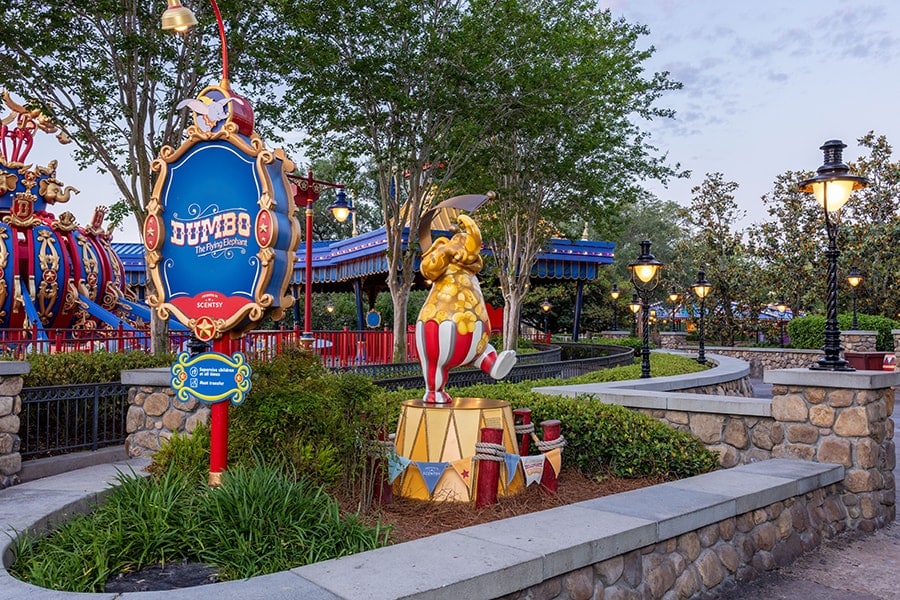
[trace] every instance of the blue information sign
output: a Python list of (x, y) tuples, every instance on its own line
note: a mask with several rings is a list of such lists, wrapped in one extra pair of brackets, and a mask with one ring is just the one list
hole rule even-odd
[(171, 368), (172, 381), (171, 386), (175, 390), (177, 399), (185, 403), (193, 398), (209, 404), (229, 400), (235, 405), (241, 404), (246, 394), (250, 391), (252, 371), (243, 354), (238, 352), (230, 356), (215, 352), (208, 352), (192, 355), (186, 351), (178, 355), (176, 362)]

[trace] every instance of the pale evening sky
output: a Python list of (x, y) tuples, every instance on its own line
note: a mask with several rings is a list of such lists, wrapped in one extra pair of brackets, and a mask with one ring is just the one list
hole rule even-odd
[[(676, 180), (666, 189), (658, 185), (647, 186), (661, 198), (688, 205), (691, 188), (701, 183), (706, 173), (719, 171), (740, 185), (736, 197), (740, 208), (748, 213), (742, 227), (766, 217), (759, 198), (770, 190), (777, 175), (788, 170), (815, 169), (823, 162), (819, 147), (826, 139), (841, 139), (849, 146), (844, 152), (845, 162), (861, 155), (855, 140), (870, 130), (885, 135), (895, 146), (900, 143), (900, 99), (900, 3), (893, 0), (811, 0), (736, 2), (729, 0), (600, 0), (613, 14), (647, 26), (651, 33), (640, 42), (642, 46), (654, 45), (657, 51), (646, 67), (653, 71), (670, 71), (671, 78), (684, 84), (683, 90), (664, 95), (659, 105), (676, 109), (676, 119), (649, 125), (653, 143), (694, 175), (688, 180)], [(94, 205), (113, 203), (119, 196), (109, 177), (77, 170), (66, 148), (45, 134), (37, 140), (30, 160), (43, 164), (53, 158), (59, 159), (58, 179), (82, 190), (68, 205), (54, 207), (56, 215), (69, 209), (81, 225), (88, 224)], [(115, 233), (115, 241), (140, 241), (133, 217)]]

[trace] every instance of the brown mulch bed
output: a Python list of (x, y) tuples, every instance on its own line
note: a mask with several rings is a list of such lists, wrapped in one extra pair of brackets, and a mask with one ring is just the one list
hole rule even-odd
[(395, 497), (392, 503), (385, 505), (374, 515), (384, 524), (392, 527), (391, 539), (395, 544), (465, 527), (544, 510), (590, 499), (649, 486), (663, 482), (657, 478), (624, 479), (613, 477), (606, 477), (601, 480), (592, 480), (573, 470), (564, 470), (560, 474), (557, 494), (551, 494), (535, 483), (516, 496), (500, 498), (497, 504), (478, 509), (471, 504), (462, 502), (428, 502)]

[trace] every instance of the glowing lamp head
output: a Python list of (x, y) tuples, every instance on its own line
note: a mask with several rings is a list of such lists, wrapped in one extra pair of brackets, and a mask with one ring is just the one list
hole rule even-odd
[(654, 257), (650, 251), (651, 241), (645, 240), (640, 243), (641, 249), (641, 253), (635, 262), (630, 263), (628, 267), (632, 272), (632, 278), (633, 282), (637, 288), (649, 291), (655, 288), (658, 283), (659, 277), (663, 264)]
[(163, 30), (171, 30), (180, 33), (184, 33), (197, 24), (197, 19), (191, 10), (181, 5), (180, 0), (168, 0), (168, 5), (161, 18), (161, 26)]
[(702, 300), (703, 299), (708, 296), (712, 289), (712, 285), (706, 279), (704, 270), (699, 270), (698, 273), (697, 280), (691, 287), (695, 295)]
[(618, 288), (617, 284), (614, 284), (610, 292), (610, 295), (614, 301), (618, 299), (620, 295), (620, 291)]
[(348, 202), (346, 193), (343, 188), (339, 188), (334, 203), (329, 206), (328, 209), (337, 221), (342, 223), (346, 222), (353, 210), (352, 203)]
[(678, 302), (680, 298), (680, 296), (677, 291), (675, 287), (673, 286), (670, 291), (669, 295), (668, 296), (669, 299), (673, 304)]
[(642, 305), (637, 293), (634, 293), (631, 302), (628, 303), (629, 308), (633, 314), (637, 314), (641, 309)]
[(330, 302), (326, 305), (326, 310), (329, 314), (333, 313), (335, 309), (334, 305)]
[(839, 140), (828, 140), (820, 148), (824, 153), (824, 164), (817, 169), (816, 176), (810, 179), (800, 182), (799, 191), (812, 194), (827, 213), (839, 211), (848, 200), (852, 191), (868, 187), (870, 182), (867, 178), (851, 175), (848, 166), (842, 162), (842, 150), (847, 146)]
[(850, 286), (854, 288), (858, 287), (863, 280), (862, 276), (859, 272), (856, 266), (853, 266), (850, 271), (848, 275), (847, 280)]
[(541, 310), (545, 313), (547, 313), (551, 310), (552, 306), (547, 299), (544, 299), (540, 306)]
[(778, 311), (780, 313), (784, 313), (788, 310), (788, 306), (784, 301), (782, 298), (776, 305), (775, 307)]

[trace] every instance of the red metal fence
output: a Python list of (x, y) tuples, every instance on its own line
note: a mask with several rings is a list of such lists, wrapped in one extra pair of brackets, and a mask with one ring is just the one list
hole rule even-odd
[[(56, 329), (39, 332), (37, 328), (26, 329), (0, 329), (0, 350), (4, 355), (21, 359), (32, 353), (83, 352), (107, 351), (111, 352), (150, 351), (150, 336), (148, 331), (119, 329)], [(331, 367), (339, 367), (363, 364), (387, 364), (393, 362), (393, 333), (390, 329), (354, 331), (346, 329), (338, 331), (314, 331), (311, 348), (321, 356), (325, 365)], [(261, 330), (249, 332), (240, 341), (240, 350), (250, 359), (262, 359), (274, 357), (282, 347), (302, 346), (301, 332), (295, 330)], [(169, 350), (173, 352), (187, 351), (190, 336), (183, 332), (169, 332)], [(413, 332), (407, 332), (407, 354), (403, 361), (418, 361)]]

